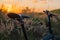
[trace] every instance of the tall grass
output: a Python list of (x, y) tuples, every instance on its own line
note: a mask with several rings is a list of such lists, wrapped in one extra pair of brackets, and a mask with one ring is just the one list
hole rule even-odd
[[(7, 16), (2, 12), (0, 12), (0, 40), (25, 40), (21, 27), (22, 26), (18, 26), (18, 23), (17, 25), (16, 21), (11, 20), (13, 19), (7, 18)], [(47, 17), (43, 18), (40, 18), (41, 15), (42, 17), (42, 13), (40, 14), (36, 14), (30, 13), (29, 16), (31, 16), (31, 19), (26, 19), (25, 27), (27, 35), (29, 40), (36, 40), (40, 38), (41, 39), (42, 38), (42, 34), (40, 34), (40, 37), (38, 34), (36, 34), (35, 30), (37, 30), (37, 27), (41, 27), (40, 22), (44, 22), (42, 23), (46, 25), (42, 25), (45, 27), (48, 23), (47, 22)], [(55, 21), (53, 20), (55, 20), (57, 19), (52, 20), (54, 19), (51, 18), (51, 22), (53, 30), (55, 35), (60, 35), (60, 21), (55, 22)], [(43, 29), (44, 31), (46, 30), (44, 29)], [(38, 37), (35, 36), (37, 35)], [(26, 15), (28, 15), (27, 13)], [(2, 30), (1, 28), (2, 26)], [(25, 10), (25, 12), (26, 12), (26, 11)], [(24, 14), (25, 14), (25, 13), (24, 12)], [(43, 13), (43, 15), (44, 15), (44, 14)], [(20, 24), (19, 23), (19, 25), (20, 25)], [(40, 28), (40, 30), (41, 30), (41, 29)], [(27, 30), (28, 30), (28, 31), (27, 32)], [(39, 30), (39, 32), (40, 32), (40, 31)]]

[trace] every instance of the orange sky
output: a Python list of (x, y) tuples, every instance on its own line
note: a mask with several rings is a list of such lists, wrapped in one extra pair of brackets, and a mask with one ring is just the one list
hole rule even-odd
[(11, 11), (18, 12), (25, 8), (26, 7), (30, 7), (28, 8), (33, 9), (34, 7), (35, 11), (40, 12), (43, 10), (47, 9), (51, 10), (55, 9), (59, 9), (60, 7), (58, 4), (60, 3), (60, 0), (0, 0), (0, 4), (4, 4), (5, 5), (5, 9), (6, 7), (8, 11)]

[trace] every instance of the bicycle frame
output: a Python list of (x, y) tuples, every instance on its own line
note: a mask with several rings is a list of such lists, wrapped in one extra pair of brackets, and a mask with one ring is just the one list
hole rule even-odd
[[(50, 39), (54, 40), (54, 36), (53, 31), (51, 28), (51, 19), (50, 19), (53, 15), (49, 13), (49, 11), (47, 9), (46, 11), (42, 11), (45, 12), (47, 14), (48, 20), (49, 32), (50, 34), (46, 36), (43, 40), (50, 40)], [(48, 39), (48, 37), (49, 37), (49, 38)]]

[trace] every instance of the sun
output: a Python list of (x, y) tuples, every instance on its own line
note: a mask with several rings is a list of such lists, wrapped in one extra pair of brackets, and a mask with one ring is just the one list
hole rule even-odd
[(6, 11), (9, 12), (20, 13), (21, 12), (19, 8), (13, 5), (4, 5), (7, 7), (4, 7), (8, 10)]
[(11, 12), (12, 10), (12, 6), (10, 5), (6, 5), (7, 8), (7, 12)]
[(11, 8), (7, 8), (7, 12), (11, 12), (12, 9)]

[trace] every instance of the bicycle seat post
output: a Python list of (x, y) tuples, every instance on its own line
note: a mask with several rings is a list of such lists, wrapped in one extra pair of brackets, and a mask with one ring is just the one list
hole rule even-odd
[(30, 18), (30, 17), (23, 15), (12, 13), (8, 13), (10, 14), (7, 14), (9, 18), (14, 19), (15, 21), (15, 19), (21, 23), (22, 28), (25, 39), (26, 40), (28, 40), (25, 28), (24, 27), (24, 20), (23, 22), (24, 18)]

